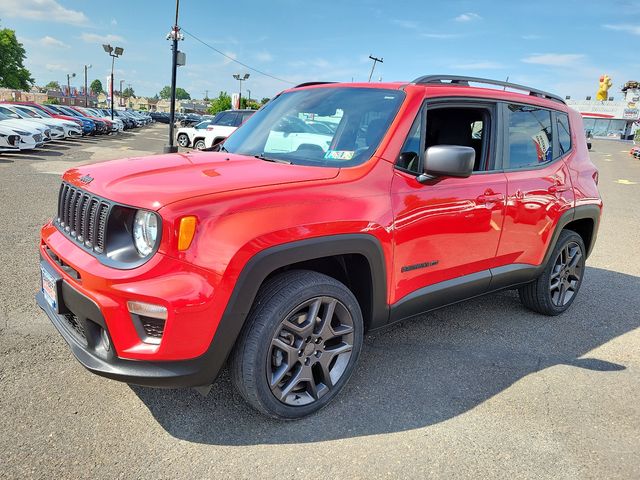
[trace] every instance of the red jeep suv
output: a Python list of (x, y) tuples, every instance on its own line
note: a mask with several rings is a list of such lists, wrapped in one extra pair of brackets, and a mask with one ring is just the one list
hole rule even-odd
[(164, 387), (209, 387), (227, 360), (233, 383), (251, 406), (272, 417), (288, 419), (306, 416), (330, 402), (347, 382), (360, 354), (364, 333), (465, 299), (516, 287), (525, 306), (544, 315), (561, 315), (576, 299), (597, 234), (602, 205), (597, 186), (599, 173), (589, 159), (581, 117), (555, 95), (524, 86), (478, 78), (431, 75), (406, 83), (306, 83), (279, 94), (213, 151), (126, 159), (73, 168), (63, 175), (56, 217), (42, 228), (40, 246), (42, 287), (36, 299), (82, 364), (93, 373), (135, 384)]

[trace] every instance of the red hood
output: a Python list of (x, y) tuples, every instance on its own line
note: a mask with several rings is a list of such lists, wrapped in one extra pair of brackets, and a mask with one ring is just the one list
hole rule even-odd
[[(188, 154), (170, 154), (124, 159), (87, 165), (68, 170), (63, 176), (64, 180), (83, 189), (116, 202), (153, 210), (157, 210), (164, 206), (177, 201), (201, 195), (290, 183), (334, 178), (339, 173), (339, 168), (312, 167), (274, 163), (246, 156), (214, 152), (201, 152)], [(87, 176), (94, 178), (88, 183), (82, 182), (80, 178)]]

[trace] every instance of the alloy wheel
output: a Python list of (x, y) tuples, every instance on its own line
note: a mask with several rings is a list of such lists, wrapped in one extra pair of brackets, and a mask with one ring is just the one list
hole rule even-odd
[(584, 270), (584, 261), (583, 254), (579, 245), (575, 242), (568, 242), (560, 251), (556, 259), (550, 276), (549, 289), (552, 303), (558, 307), (562, 307), (568, 304), (577, 292)]
[(353, 348), (354, 338), (354, 321), (347, 308), (335, 298), (323, 296), (310, 299), (297, 306), (278, 326), (269, 348), (267, 359), (267, 381), (273, 395), (282, 403), (293, 406), (307, 405), (316, 401), (331, 391), (337, 384), (347, 369)]
[(177, 141), (178, 145), (182, 147), (186, 147), (188, 144), (188, 138), (186, 135), (182, 134), (180, 136), (179, 134)]

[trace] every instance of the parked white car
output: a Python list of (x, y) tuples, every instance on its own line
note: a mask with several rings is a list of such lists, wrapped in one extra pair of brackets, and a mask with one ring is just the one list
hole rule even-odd
[[(6, 126), (0, 120), (0, 151), (31, 150), (39, 147), (43, 145), (43, 135), (38, 131), (31, 129), (27, 129), (23, 130), (19, 128)], [(14, 135), (18, 137), (18, 142), (16, 146), (15, 142)]]
[(0, 152), (9, 151), (18, 151), (20, 148), (20, 144), (21, 136), (13, 130), (7, 127), (0, 126)]
[(51, 140), (51, 130), (46, 126), (25, 120), (12, 118), (1, 112), (0, 113), (0, 125), (8, 127), (15, 130), (19, 130), (28, 132), (34, 135), (39, 135), (39, 140), (36, 140), (36, 143), (46, 142)]
[(264, 153), (279, 153), (297, 151), (302, 145), (302, 148), (321, 148), (323, 152), (327, 152), (333, 138), (333, 134), (324, 134), (325, 130), (320, 130), (317, 126), (308, 124), (300, 118), (292, 116), (290, 117), (285, 117), (270, 131), (264, 147)]
[[(179, 129), (177, 133), (177, 143), (181, 146), (188, 146), (192, 145), (195, 149), (200, 150), (211, 147), (216, 144), (225, 139), (252, 115), (256, 112), (253, 110), (229, 110), (218, 113), (212, 120), (206, 120), (202, 122), (194, 127), (184, 127)], [(204, 123), (209, 122), (204, 128), (196, 128)]]
[(13, 105), (7, 104), (0, 104), (0, 112), (15, 120), (21, 120), (50, 129), (49, 137), (56, 140), (65, 138), (64, 129), (61, 124), (55, 123), (60, 120), (48, 119), (46, 120), (32, 117), (28, 114), (18, 109)]
[(45, 116), (45, 114), (37, 109), (26, 105), (11, 105), (17, 110), (23, 112), (31, 118), (35, 120), (39, 120), (47, 122), (49, 124), (60, 126), (63, 130), (65, 138), (74, 138), (82, 136), (82, 127), (75, 122), (68, 120), (59, 119), (49, 116)]

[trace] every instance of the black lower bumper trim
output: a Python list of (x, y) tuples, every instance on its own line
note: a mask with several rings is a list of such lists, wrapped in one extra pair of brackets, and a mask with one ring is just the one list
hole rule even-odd
[[(211, 362), (208, 357), (211, 356), (211, 350), (204, 355), (195, 359), (180, 361), (161, 361), (155, 362), (128, 360), (117, 357), (114, 353), (112, 348), (108, 351), (101, 345), (96, 345), (89, 341), (89, 345), (83, 345), (69, 327), (64, 315), (54, 311), (45, 299), (43, 293), (39, 292), (36, 296), (37, 303), (48, 316), (61, 335), (69, 345), (76, 359), (86, 368), (90, 371), (101, 376), (137, 385), (166, 388), (192, 387), (212, 384), (219, 372), (211, 367), (219, 362)], [(89, 309), (95, 317), (95, 309), (99, 310), (95, 303), (72, 288), (65, 282), (63, 291), (65, 304), (68, 309), (82, 319), (86, 320), (85, 314)], [(90, 319), (97, 325), (106, 325), (100, 313), (100, 319)], [(79, 297), (71, 299), (70, 292), (74, 292)], [(86, 302), (84, 309), (81, 303)]]

